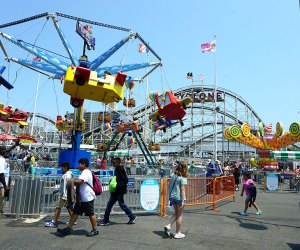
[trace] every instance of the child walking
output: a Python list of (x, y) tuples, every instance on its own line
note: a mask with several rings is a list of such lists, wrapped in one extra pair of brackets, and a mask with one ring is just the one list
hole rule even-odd
[[(262, 214), (262, 212), (255, 202), (256, 194), (256, 192), (254, 197), (253, 196), (253, 192), (250, 190), (256, 189), (256, 186), (254, 182), (251, 178), (251, 174), (250, 173), (245, 171), (244, 173), (243, 171), (243, 180), (244, 178), (243, 185), (241, 195), (242, 197), (244, 193), (245, 190), (246, 196), (244, 212), (240, 212), (240, 215), (244, 215), (243, 216), (247, 215), (247, 211), (249, 206), (249, 204), (251, 205), (252, 204), (256, 209), (257, 210), (256, 215), (258, 215)], [(250, 202), (251, 200), (251, 204), (250, 203)], [(252, 199), (254, 198), (254, 200)]]
[(55, 209), (55, 213), (53, 218), (51, 221), (47, 221), (45, 224), (46, 227), (52, 227), (56, 228), (57, 226), (57, 221), (60, 215), (62, 207), (66, 207), (68, 212), (71, 218), (73, 207), (68, 206), (67, 198), (67, 194), (66, 185), (67, 181), (73, 178), (73, 175), (71, 171), (69, 171), (70, 167), (69, 161), (61, 164), (62, 173), (63, 173), (60, 185), (59, 192), (59, 196), (57, 200), (56, 208)]
[(186, 177), (188, 176), (187, 170), (188, 172), (188, 167), (186, 162), (179, 162), (179, 163), (174, 173), (171, 177), (170, 179), (169, 192), (169, 198), (170, 206), (174, 206), (174, 213), (170, 219), (169, 224), (167, 224), (164, 228), (165, 233), (170, 237), (170, 233), (171, 227), (174, 222), (176, 222), (176, 232), (174, 236), (175, 239), (180, 239), (185, 237), (185, 235), (180, 231), (182, 222), (183, 212), (184, 206), (186, 202), (185, 189), (186, 184), (187, 186), (187, 181)]

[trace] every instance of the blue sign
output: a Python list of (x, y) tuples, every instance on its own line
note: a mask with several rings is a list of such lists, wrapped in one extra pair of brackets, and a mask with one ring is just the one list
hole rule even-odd
[(159, 201), (159, 185), (157, 181), (153, 179), (147, 179), (142, 182), (140, 190), (140, 200), (142, 208), (147, 211), (152, 211), (156, 209), (158, 205)]
[(128, 180), (127, 187), (130, 188), (134, 188), (135, 186), (135, 178), (128, 178)]
[(268, 174), (267, 173), (266, 181), (266, 185), (268, 190), (273, 191), (277, 190), (278, 188), (278, 176), (276, 174), (272, 173)]

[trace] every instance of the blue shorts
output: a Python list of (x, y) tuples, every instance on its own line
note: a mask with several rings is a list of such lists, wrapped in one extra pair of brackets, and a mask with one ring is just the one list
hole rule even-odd
[(249, 201), (250, 201), (251, 197), (251, 195), (246, 195), (246, 200)]
[(177, 205), (182, 205), (182, 200), (178, 200), (173, 198), (170, 198), (169, 203), (170, 206)]

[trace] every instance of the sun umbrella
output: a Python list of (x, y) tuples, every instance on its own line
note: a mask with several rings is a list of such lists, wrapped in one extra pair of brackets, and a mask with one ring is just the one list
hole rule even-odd
[(15, 137), (7, 134), (0, 134), (0, 140), (4, 141), (5, 140), (17, 140), (19, 139)]

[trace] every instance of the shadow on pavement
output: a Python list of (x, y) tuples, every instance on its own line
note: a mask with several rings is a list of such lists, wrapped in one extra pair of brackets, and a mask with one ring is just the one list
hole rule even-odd
[(288, 243), (286, 244), (293, 250), (299, 250), (300, 248), (300, 244)]
[(163, 231), (153, 231), (153, 233), (159, 236), (163, 239), (170, 239), (170, 237), (166, 235), (167, 234)]

